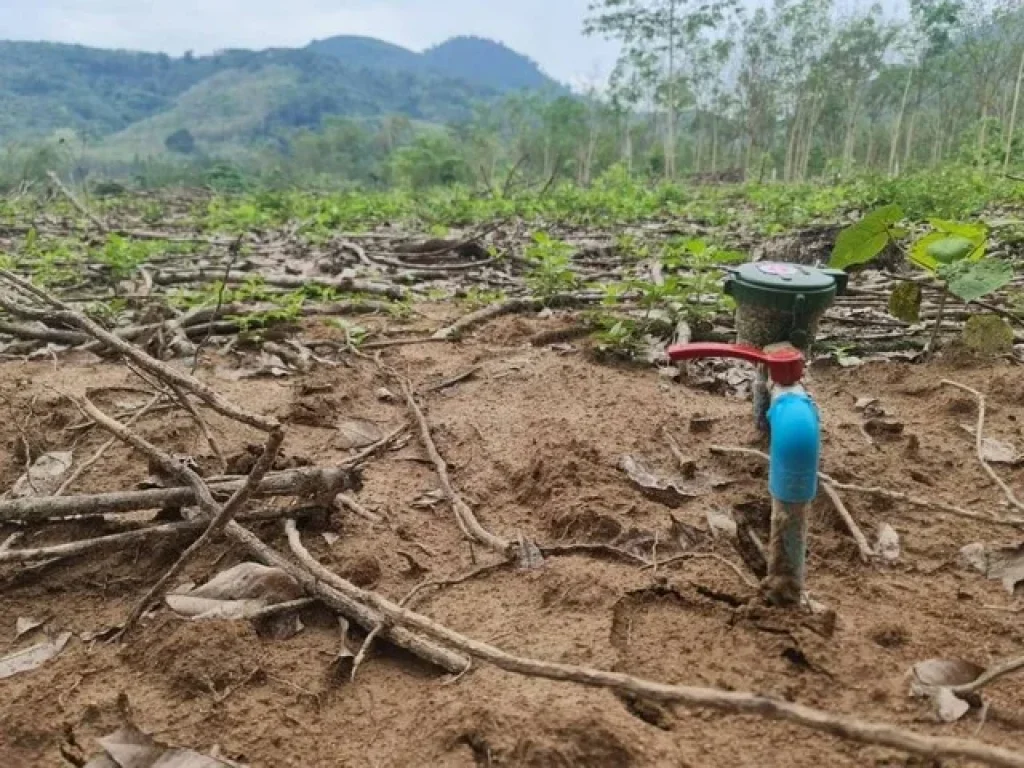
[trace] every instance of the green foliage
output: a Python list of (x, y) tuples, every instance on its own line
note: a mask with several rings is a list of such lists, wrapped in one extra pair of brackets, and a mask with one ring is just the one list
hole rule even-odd
[(1014, 271), (1012, 265), (1001, 259), (989, 259), (979, 262), (972, 262), (966, 258), (949, 264), (941, 265), (937, 271), (938, 276), (945, 281), (949, 291), (965, 302), (972, 302), (980, 299), (1010, 283), (1014, 277)]
[(928, 220), (934, 231), (919, 239), (910, 250), (911, 261), (934, 274), (942, 266), (961, 260), (978, 261), (983, 258), (988, 234), (986, 226), (982, 223), (958, 223), (934, 218)]
[(919, 284), (911, 282), (904, 282), (895, 287), (889, 297), (888, 308), (891, 315), (900, 320), (909, 323), (917, 323), (920, 318), (920, 311), (922, 300), (922, 290)]
[(984, 224), (955, 222), (938, 219), (928, 219), (934, 231), (920, 238), (911, 248), (911, 258), (913, 262), (943, 281), (950, 292), (967, 303), (980, 299), (1010, 283), (1014, 276), (1013, 266), (1005, 261), (997, 259), (985, 259), (988, 230)]
[(531, 245), (526, 248), (524, 256), (531, 266), (527, 278), (527, 282), (534, 296), (545, 300), (549, 300), (560, 294), (571, 291), (579, 285), (578, 277), (572, 266), (571, 258), (573, 253), (573, 246), (550, 237), (545, 231), (534, 232)]
[(877, 257), (893, 237), (895, 225), (905, 217), (901, 207), (894, 205), (888, 205), (873, 211), (865, 216), (859, 221), (843, 230), (838, 236), (830, 262), (831, 267), (841, 269), (866, 263)]
[(983, 356), (993, 356), (1012, 352), (1014, 339), (1014, 333), (1012, 327), (1002, 318), (996, 315), (979, 314), (970, 316), (966, 322), (962, 337), (965, 346), (972, 351)]

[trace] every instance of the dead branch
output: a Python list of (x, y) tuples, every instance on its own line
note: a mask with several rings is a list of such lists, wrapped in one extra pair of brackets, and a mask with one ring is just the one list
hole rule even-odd
[[(197, 504), (197, 497), (193, 489), (187, 486), (69, 496), (30, 497), (0, 501), (0, 521), (23, 522), (36, 522), (51, 519), (126, 513), (136, 511), (158, 509), (168, 506), (188, 506)], [(325, 468), (302, 468), (271, 473), (263, 479), (255, 493), (259, 497), (297, 496), (307, 498), (315, 498), (340, 492), (350, 484), (351, 474), (347, 467), (329, 467)], [(222, 498), (237, 491), (244, 482), (244, 478), (227, 480), (210, 480), (209, 489), (215, 497)]]
[(48, 170), (47, 175), (51, 181), (59, 190), (72, 204), (77, 210), (85, 216), (102, 232), (108, 232), (109, 228), (107, 224), (83, 204), (60, 179), (56, 173)]
[[(745, 572), (737, 565), (726, 558), (715, 553), (703, 552), (691, 552), (673, 556), (658, 564), (658, 567), (664, 568), (682, 562), (691, 561), (697, 559), (713, 560), (726, 566), (734, 573), (735, 573), (744, 584), (756, 591), (760, 589), (758, 582)], [(647, 568), (655, 568), (653, 563), (647, 566)]]
[(360, 466), (374, 456), (388, 448), (398, 440), (409, 428), (409, 424), (405, 423), (398, 427), (379, 441), (367, 447), (355, 455), (347, 459), (343, 462), (342, 466), (348, 469), (354, 469)]
[(850, 513), (835, 487), (829, 480), (822, 480), (822, 487), (857, 545), (862, 562), (867, 563), (873, 559), (875, 554), (862, 531)]
[[(53, 496), (62, 496), (81, 476), (87, 470), (98, 462), (109, 448), (116, 442), (117, 438), (112, 437), (102, 444), (90, 458), (78, 465), (55, 492)], [(156, 406), (163, 397), (163, 393), (158, 393), (147, 403), (130, 417), (124, 425), (130, 426), (139, 420)]]
[(171, 388), (177, 400), (190, 415), (202, 432), (209, 447), (217, 459), (222, 473), (227, 473), (228, 462), (210, 428), (208, 424), (199, 411), (191, 401), (187, 393), (177, 386), (172, 385)]
[[(392, 299), (401, 300), (407, 296), (407, 290), (398, 286), (351, 277), (337, 277), (333, 278), (318, 276), (314, 278), (292, 275), (264, 275), (263, 282), (267, 285), (290, 289), (297, 289), (312, 285), (334, 288), (341, 291), (386, 296)], [(220, 281), (224, 278), (223, 270), (199, 269), (187, 270), (164, 270), (156, 272), (153, 277), (155, 284), (164, 286), (188, 283), (200, 283)], [(228, 284), (238, 284), (244, 282), (246, 278), (245, 273), (236, 272), (228, 276)]]
[(389, 621), (414, 628), (450, 646), (511, 673), (608, 689), (637, 698), (711, 709), (732, 714), (745, 714), (786, 721), (843, 739), (933, 758), (965, 757), (989, 765), (1007, 768), (1024, 768), (1024, 754), (972, 740), (928, 737), (887, 724), (876, 723), (751, 693), (690, 686), (669, 685), (627, 675), (593, 668), (543, 661), (510, 654), (494, 646), (467, 637), (423, 615), (402, 607), (374, 593), (357, 588), (320, 564), (305, 548), (294, 522), (287, 521), (286, 531), (292, 552), (315, 577), (358, 600), (370, 605)]
[[(165, 472), (187, 482), (195, 491), (200, 507), (209, 519), (208, 527), (181, 555), (178, 559), (134, 607), (129, 614), (121, 631), (122, 635), (130, 631), (136, 621), (154, 601), (160, 598), (165, 587), (184, 567), (199, 550), (220, 534), (248, 500), (274, 462), (284, 439), (284, 431), (279, 429), (270, 433), (264, 449), (247, 478), (223, 506), (218, 505), (205, 482), (192, 470), (184, 464), (160, 455), (158, 463)], [(140, 450), (146, 443), (132, 434), (130, 430), (98, 409), (86, 398), (75, 399), (76, 405), (99, 425), (124, 442)]]
[(498, 317), (508, 314), (541, 309), (544, 305), (542, 300), (531, 298), (513, 298), (500, 302), (494, 303), (463, 316), (450, 325), (436, 331), (431, 338), (435, 340), (455, 340), (467, 331)]
[(987, 669), (975, 680), (969, 683), (953, 687), (952, 691), (957, 694), (968, 694), (975, 693), (984, 687), (1007, 675), (1024, 668), (1024, 656), (1022, 656), (993, 665)]
[(0, 306), (44, 322), (66, 324), (77, 327), (134, 362), (145, 371), (169, 384), (175, 384), (194, 394), (215, 410), (230, 418), (266, 432), (273, 432), (281, 429), (277, 420), (243, 410), (197, 379), (155, 359), (143, 351), (106, 330), (85, 315), (74, 310), (9, 270), (0, 269), (0, 277), (25, 292), (33, 295), (51, 306), (53, 310), (38, 310), (27, 307), (0, 295)]
[(43, 561), (68, 557), (104, 550), (113, 549), (154, 539), (176, 536), (200, 531), (208, 527), (205, 521), (188, 521), (151, 526), (115, 534), (44, 547), (28, 549), (9, 549), (0, 551), (0, 563), (22, 563)]
[[(1024, 526), (1024, 520), (1011, 518), (1001, 519), (975, 512), (942, 502), (926, 499), (901, 492), (878, 487), (872, 487), (840, 482), (829, 475), (820, 472), (819, 476), (822, 480), (831, 484), (836, 490), (878, 497), (931, 511), (941, 511), (957, 516), (1001, 526), (1018, 527)], [(762, 452), (747, 448), (713, 445), (710, 449), (713, 454), (726, 455), (740, 455), (755, 456), (762, 459), (767, 457)]]
[[(242, 239), (240, 235), (229, 248), (229, 255), (224, 267), (224, 274), (218, 288), (216, 299), (207, 332), (200, 341), (192, 350), (193, 359), (190, 373), (194, 376), (199, 366), (201, 353), (203, 349), (210, 339), (213, 331), (213, 324), (220, 319), (224, 295), (230, 276), (231, 270), (240, 253)], [(178, 335), (181, 331), (180, 327), (174, 329), (174, 335)]]
[(469, 538), (501, 554), (508, 554), (512, 545), (510, 541), (501, 538), (488, 531), (480, 524), (472, 510), (455, 489), (448, 474), (447, 464), (439, 452), (432, 438), (429, 425), (424, 414), (416, 402), (412, 388), (408, 381), (401, 377), (401, 385), (408, 409), (419, 425), (421, 441), (437, 472), (442, 488), (452, 507), (460, 530)]
[(978, 460), (987, 474), (1003, 492), (1009, 504), (1018, 510), (1024, 512), (1024, 503), (1019, 500), (1012, 489), (995, 471), (984, 457), (984, 429), (986, 409), (986, 398), (980, 391), (959, 383), (949, 380), (942, 380), (942, 384), (954, 387), (970, 394), (976, 398), (978, 405), (978, 417), (976, 429), (976, 452)]
[[(306, 592), (371, 631), (382, 623), (381, 617), (366, 605), (323, 583), (261, 541), (258, 537), (235, 521), (230, 519), (225, 526), (226, 535), (246, 549), (251, 555), (264, 564), (282, 569), (298, 581)], [(132, 433), (117, 422), (111, 422), (118, 428), (113, 433), (161, 467), (167, 474), (179, 477), (188, 483), (208, 519), (216, 520), (220, 509), (212, 497), (209, 488), (197, 475), (152, 444)], [(469, 659), (423, 638), (402, 627), (387, 626), (383, 631), (387, 639), (428, 662), (455, 674), (463, 672), (469, 667)], [(119, 635), (123, 636), (128, 627), (127, 622)]]
[(380, 523), (384, 521), (382, 517), (366, 509), (356, 501), (347, 495), (339, 492), (335, 497), (335, 501), (342, 506), (359, 516), (373, 523)]

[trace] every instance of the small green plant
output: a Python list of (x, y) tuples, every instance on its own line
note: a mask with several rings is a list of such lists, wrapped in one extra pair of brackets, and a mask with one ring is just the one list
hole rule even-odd
[(464, 296), (460, 301), (470, 308), (475, 309), (482, 308), (505, 300), (506, 296), (505, 292), (500, 290), (488, 290), (474, 286), (467, 289)]
[(525, 249), (525, 257), (532, 267), (527, 275), (527, 282), (534, 296), (547, 301), (560, 294), (572, 291), (578, 287), (579, 279), (572, 267), (571, 257), (573, 252), (573, 247), (566, 243), (552, 238), (545, 232), (536, 232), (532, 237), (533, 242)]
[[(910, 248), (908, 254), (911, 262), (931, 275), (942, 286), (942, 296), (929, 348), (933, 351), (939, 334), (948, 297), (952, 295), (967, 304), (978, 301), (1010, 283), (1014, 276), (1013, 266), (1005, 260), (986, 257), (988, 230), (983, 222), (957, 222), (930, 217), (928, 221), (931, 231), (917, 239)], [(903, 211), (898, 206), (889, 205), (874, 211), (840, 233), (830, 263), (834, 268), (844, 268), (870, 262), (891, 242), (902, 248), (900, 240), (908, 235), (906, 230), (895, 225), (903, 218)], [(889, 304), (891, 314), (907, 322), (915, 322), (919, 319), (922, 296), (921, 287), (911, 283), (902, 283), (891, 293)]]

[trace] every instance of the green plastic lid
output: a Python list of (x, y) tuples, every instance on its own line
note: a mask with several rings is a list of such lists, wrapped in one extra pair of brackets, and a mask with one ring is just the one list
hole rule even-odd
[(801, 312), (812, 313), (827, 308), (833, 301), (836, 295), (845, 291), (847, 275), (840, 270), (827, 270), (786, 262), (754, 262), (742, 265), (733, 270), (733, 275), (725, 281), (725, 291), (740, 304), (751, 304), (784, 311), (797, 310)]

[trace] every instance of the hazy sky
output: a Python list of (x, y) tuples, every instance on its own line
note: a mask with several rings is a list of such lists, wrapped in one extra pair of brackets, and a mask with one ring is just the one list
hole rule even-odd
[(499, 40), (536, 60), (548, 73), (563, 81), (607, 75), (615, 59), (615, 47), (601, 40), (583, 37), (581, 29), (589, 0), (69, 0), (67, 0), (0, 0), (0, 39), (43, 40), (181, 54), (188, 49), (201, 54), (228, 47), (261, 48), (279, 46), (300, 46), (312, 40), (339, 34), (371, 35), (418, 50), (459, 34), (473, 34)]

